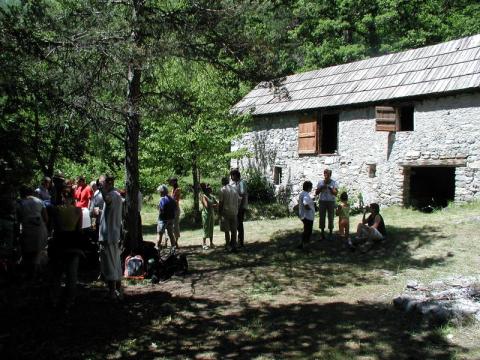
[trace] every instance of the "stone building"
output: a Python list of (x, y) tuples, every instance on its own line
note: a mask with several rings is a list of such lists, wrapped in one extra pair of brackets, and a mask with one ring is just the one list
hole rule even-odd
[(480, 199), (480, 34), (453, 41), (303, 73), (259, 84), (232, 109), (236, 112), (253, 114), (252, 129), (232, 144), (232, 149), (247, 148), (251, 156), (231, 161), (232, 165), (244, 169), (254, 167), (261, 170), (277, 186), (291, 188), (293, 200), (300, 190), (303, 181), (310, 180), (315, 184), (322, 176), (324, 167), (332, 169), (334, 177), (353, 199), (361, 192), (365, 203), (376, 201), (384, 205), (394, 204), (420, 206), (431, 204), (444, 207), (449, 201), (461, 202)]

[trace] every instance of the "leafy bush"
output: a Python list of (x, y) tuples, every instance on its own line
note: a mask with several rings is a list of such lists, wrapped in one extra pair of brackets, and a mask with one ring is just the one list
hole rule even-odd
[(246, 220), (253, 220), (274, 219), (287, 217), (292, 215), (292, 214), (285, 205), (275, 201), (273, 202), (267, 202), (269, 203), (260, 202), (250, 203), (248, 211), (246, 213)]
[(340, 197), (343, 192), (346, 192), (348, 195), (348, 203), (350, 207), (350, 215), (355, 215), (363, 212), (363, 197), (361, 193), (359, 193), (349, 192), (347, 188), (343, 186), (338, 189), (338, 192), (336, 198), (337, 204), (341, 202)]
[(247, 177), (248, 192), (249, 202), (258, 202), (267, 203), (275, 201), (275, 194), (274, 185), (270, 183), (266, 177), (257, 169), (248, 169), (246, 179)]

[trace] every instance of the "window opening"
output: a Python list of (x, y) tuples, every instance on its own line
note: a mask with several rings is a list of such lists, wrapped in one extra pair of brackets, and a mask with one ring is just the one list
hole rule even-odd
[(400, 120), (399, 122), (398, 131), (413, 131), (414, 129), (414, 107), (412, 106), (404, 106), (400, 108)]
[(274, 184), (276, 185), (280, 185), (282, 182), (282, 168), (277, 166), (275, 166), (274, 169)]
[(338, 148), (338, 132), (339, 114), (323, 114), (321, 120), (321, 134), (320, 153), (325, 154), (332, 154), (337, 152)]

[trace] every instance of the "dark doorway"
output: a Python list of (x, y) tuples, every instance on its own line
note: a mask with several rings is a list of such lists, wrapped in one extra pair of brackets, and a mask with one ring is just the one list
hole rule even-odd
[(454, 201), (455, 189), (455, 167), (412, 167), (410, 173), (410, 204), (417, 209), (446, 207), (450, 201)]
[(332, 154), (336, 152), (338, 148), (338, 130), (339, 114), (323, 114), (321, 121), (321, 131), (320, 154)]

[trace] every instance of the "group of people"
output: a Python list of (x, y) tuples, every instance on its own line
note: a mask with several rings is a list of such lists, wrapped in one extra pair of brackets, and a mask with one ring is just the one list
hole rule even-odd
[[(62, 301), (67, 309), (75, 302), (77, 278), (80, 259), (84, 256), (85, 247), (88, 243), (88, 236), (98, 241), (101, 276), (108, 285), (109, 292), (108, 296), (112, 299), (119, 299), (123, 297), (121, 282), (122, 274), (120, 241), (121, 237), (123, 199), (118, 190), (114, 189), (114, 177), (102, 175), (97, 180), (87, 184), (84, 177), (78, 177), (75, 182), (66, 180), (60, 173), (52, 178), (45, 177), (38, 188), (34, 190), (24, 185), (20, 190), (20, 199), (16, 205), (16, 216), (19, 227), (19, 243), (22, 254), (22, 262), (25, 266), (28, 279), (35, 280), (42, 259), (42, 255), (48, 243), (48, 260), (53, 271), (51, 293), (51, 299), (54, 305)], [(66, 274), (66, 295), (61, 297), (61, 277)]]
[[(335, 213), (338, 217), (338, 222), (339, 236), (345, 239), (345, 243), (351, 250), (355, 250), (356, 246), (364, 242), (374, 242), (386, 239), (387, 234), (384, 221), (377, 203), (372, 203), (363, 209), (363, 217), (357, 228), (356, 236), (352, 238), (350, 235), (350, 208), (348, 195), (345, 191), (340, 194), (340, 201), (337, 206), (338, 184), (332, 177), (332, 171), (329, 169), (325, 169), (323, 174), (324, 178), (319, 181), (312, 196), (313, 185), (311, 181), (305, 181), (303, 184), (303, 190), (300, 194), (298, 199), (299, 211), (299, 216), (305, 226), (299, 248), (303, 248), (311, 239), (315, 215), (318, 206), (319, 216), (319, 226), (321, 233), (321, 240), (325, 240), (325, 234), (326, 218), (328, 218), (329, 239), (333, 238), (334, 220)], [(318, 198), (318, 203), (315, 202), (315, 198)]]
[[(203, 240), (202, 247), (205, 251), (214, 246), (213, 239), (213, 235), (215, 219), (215, 210), (217, 210), (220, 218), (220, 229), (225, 235), (225, 245), (228, 250), (235, 252), (237, 248), (244, 246), (244, 228), (243, 224), (246, 210), (248, 206), (248, 195), (247, 186), (238, 169), (233, 169), (230, 173), (231, 183), (228, 177), (222, 178), (222, 186), (217, 196), (213, 195), (213, 191), (210, 185), (205, 183), (200, 183), (200, 191), (199, 202), (201, 205), (201, 215), (203, 230)], [(172, 188), (171, 193), (166, 185), (160, 185), (157, 190), (160, 194), (160, 198), (158, 206), (159, 213), (157, 227), (157, 245), (160, 250), (163, 245), (163, 237), (167, 232), (171, 247), (179, 248), (178, 239), (180, 235), (178, 223), (180, 212), (180, 191), (176, 178), (169, 179), (169, 184)], [(210, 241), (207, 246), (207, 239)]]
[[(59, 299), (61, 273), (66, 273), (66, 304), (74, 302), (79, 260), (83, 255), (84, 229), (89, 229), (94, 240), (98, 240), (101, 275), (108, 285), (110, 299), (119, 299), (123, 297), (121, 282), (122, 276), (121, 251), (120, 247), (122, 226), (123, 198), (114, 185), (114, 177), (103, 175), (88, 184), (83, 177), (78, 177), (75, 182), (66, 180), (59, 174), (52, 179), (45, 177), (39, 187), (34, 190), (24, 186), (20, 190), (21, 197), (16, 206), (16, 218), (21, 227), (19, 240), (23, 260), (29, 278), (35, 278), (40, 261), (40, 253), (48, 246), (48, 255), (54, 270), (52, 293), (53, 301)], [(326, 239), (325, 228), (328, 227), (328, 237), (333, 238), (334, 216), (338, 216), (339, 235), (352, 250), (362, 241), (378, 241), (386, 238), (385, 224), (378, 204), (374, 203), (364, 209), (362, 221), (358, 224), (356, 236), (350, 237), (350, 209), (347, 192), (341, 192), (337, 206), (338, 184), (332, 177), (332, 170), (325, 169), (323, 178), (318, 182), (314, 192), (312, 182), (305, 181), (299, 197), (299, 216), (303, 223), (304, 229), (300, 246), (302, 248), (311, 241), (316, 210), (319, 212), (320, 239)], [(248, 193), (247, 186), (238, 169), (232, 169), (229, 177), (221, 178), (222, 186), (216, 197), (209, 184), (200, 183), (200, 199), (203, 230), (203, 249), (214, 247), (213, 238), (215, 211), (219, 214), (221, 231), (224, 232), (226, 249), (234, 252), (244, 245), (244, 218), (248, 205)], [(159, 186), (160, 200), (158, 206), (159, 213), (157, 225), (157, 247), (161, 248), (165, 233), (167, 232), (171, 247), (178, 248), (180, 235), (179, 225), (181, 192), (177, 178), (171, 177), (166, 185)], [(142, 205), (140, 197), (139, 212)]]

